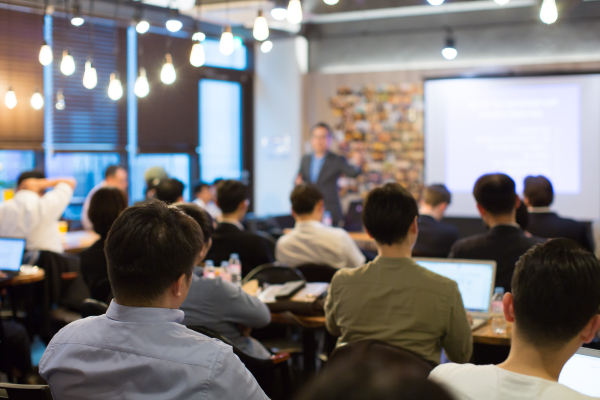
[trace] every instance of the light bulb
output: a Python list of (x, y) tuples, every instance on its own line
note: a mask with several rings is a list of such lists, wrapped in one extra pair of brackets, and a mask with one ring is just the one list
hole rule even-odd
[(457, 52), (454, 39), (452, 35), (450, 30), (447, 37), (446, 36), (445, 46), (442, 52), (443, 57), (447, 59), (448, 60), (452, 60), (457, 57)]
[(302, 8), (300, 0), (290, 0), (287, 11), (287, 22), (294, 24), (298, 24), (302, 22), (303, 16)]
[(57, 93), (57, 101), (55, 105), (56, 109), (61, 111), (65, 109), (65, 101), (64, 96), (62, 90), (59, 90)]
[(544, 0), (540, 12), (540, 18), (544, 23), (549, 24), (555, 23), (558, 17), (558, 12), (555, 0)]
[(442, 4), (443, 2), (444, 4), (444, 0), (427, 0), (429, 3), (430, 4), (434, 6), (438, 6)]
[(75, 70), (75, 64), (73, 56), (69, 54), (68, 50), (64, 50), (60, 68), (61, 71), (64, 75), (69, 76), (73, 74)]
[(253, 34), (254, 38), (258, 41), (262, 41), (266, 40), (269, 36), (269, 29), (267, 19), (263, 16), (263, 12), (259, 11), (254, 25)]
[(206, 35), (202, 32), (198, 32), (200, 31), (193, 33), (192, 40), (195, 41), (203, 41), (206, 39)]
[(227, 26), (222, 34), (219, 47), (221, 53), (227, 56), (233, 53), (235, 48), (234, 39), (231, 31), (231, 27)]
[(39, 60), (41, 64), (45, 66), (51, 64), (53, 60), (53, 56), (51, 47), (44, 41), (44, 43), (41, 47), (39, 55)]
[(17, 104), (17, 100), (15, 92), (9, 86), (9, 89), (5, 96), (5, 105), (10, 109), (14, 109)]
[(182, 27), (183, 26), (182, 22), (176, 19), (169, 19), (166, 23), (166, 25), (167, 29), (171, 32), (175, 32), (179, 31)]
[(334, 5), (338, 3), (340, 1), (338, 0), (324, 0), (324, 3), (328, 5)]
[(172, 58), (170, 54), (166, 54), (166, 61), (161, 70), (161, 76), (160, 74), (161, 80), (162, 82), (168, 85), (172, 84), (176, 79), (176, 72), (173, 65), (172, 60)]
[(200, 43), (194, 43), (194, 44), (191, 51), (190, 58), (190, 62), (193, 66), (198, 67), (204, 65), (205, 61), (205, 53), (203, 45)]
[(78, 16), (74, 16), (71, 20), (71, 24), (75, 26), (79, 26), (83, 25), (85, 21), (82, 17)]
[(144, 68), (140, 68), (139, 75), (135, 82), (134, 91), (137, 97), (143, 98), (147, 96), (149, 93), (149, 85), (148, 80), (146, 75), (146, 71)]
[(122, 98), (123, 94), (123, 88), (120, 80), (117, 74), (118, 73), (113, 72), (110, 76), (110, 81), (108, 89), (108, 95), (110, 99), (116, 101)]
[(287, 9), (282, 7), (277, 7), (271, 10), (271, 16), (276, 20), (285, 20), (287, 17)]
[(83, 83), (84, 87), (88, 89), (92, 89), (96, 87), (97, 83), (97, 73), (96, 69), (92, 66), (92, 64), (91, 60), (87, 60), (85, 66), (85, 70), (83, 78)]
[(507, 4), (510, 1), (508, 0), (494, 0), (497, 4), (502, 6)]
[(148, 21), (142, 20), (138, 22), (136, 26), (136, 30), (139, 34), (143, 34), (145, 33), (149, 30), (150, 26), (151, 25), (147, 22)]
[(31, 106), (36, 110), (40, 110), (44, 105), (44, 99), (42, 95), (40, 94), (38, 90), (36, 90), (36, 91), (32, 96), (30, 102)]
[(263, 53), (267, 53), (271, 51), (273, 47), (273, 43), (270, 41), (266, 41), (261, 44), (261, 50)]

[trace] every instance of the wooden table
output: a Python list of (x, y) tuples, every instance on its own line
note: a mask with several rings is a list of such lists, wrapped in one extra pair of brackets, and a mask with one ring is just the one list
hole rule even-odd
[(507, 329), (505, 333), (501, 335), (496, 334), (492, 331), (491, 326), (491, 322), (487, 322), (489, 323), (473, 332), (473, 339), (474, 343), (502, 346), (511, 346), (512, 330), (512, 323), (507, 322)]
[(66, 253), (79, 253), (85, 250), (93, 245), (101, 236), (92, 231), (75, 231), (73, 232), (67, 232), (63, 237), (63, 246)]
[(45, 272), (43, 269), (39, 269), (37, 272), (30, 274), (22, 274), (18, 275), (11, 279), (2, 281), (0, 283), (0, 287), (5, 287), (21, 285), (37, 282), (44, 280), (45, 276)]

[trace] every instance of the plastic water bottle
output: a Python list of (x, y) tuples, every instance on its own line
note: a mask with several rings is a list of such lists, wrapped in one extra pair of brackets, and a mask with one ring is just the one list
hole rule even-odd
[(231, 274), (231, 282), (236, 285), (241, 286), (242, 278), (241, 276), (242, 272), (242, 265), (238, 253), (234, 253), (230, 255), (229, 266), (229, 271)]
[(332, 217), (331, 212), (327, 211), (324, 211), (322, 221), (323, 225), (328, 226), (332, 226), (333, 220), (332, 222)]
[(205, 260), (204, 272), (203, 276), (210, 279), (214, 279), (216, 278), (216, 274), (214, 264), (215, 263), (211, 260), (207, 260), (206, 262)]
[(491, 323), (492, 331), (496, 334), (504, 334), (506, 331), (507, 325), (506, 321), (504, 317), (503, 306), (504, 288), (500, 287), (496, 287), (492, 299), (492, 319)]
[(220, 275), (221, 279), (225, 281), (230, 282), (232, 281), (232, 275), (229, 267), (229, 263), (226, 261), (222, 261), (220, 267), (220, 271), (221, 269)]

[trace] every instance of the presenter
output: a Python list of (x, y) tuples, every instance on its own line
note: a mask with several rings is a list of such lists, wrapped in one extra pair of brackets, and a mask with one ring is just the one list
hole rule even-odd
[(305, 155), (302, 159), (299, 173), (296, 179), (296, 185), (304, 183), (311, 183), (317, 186), (323, 194), (325, 203), (325, 209), (331, 213), (332, 221), (333, 226), (338, 226), (342, 218), (342, 211), (338, 192), (339, 190), (337, 183), (340, 176), (343, 175), (354, 178), (361, 174), (362, 156), (356, 152), (353, 158), (353, 163), (357, 166), (351, 166), (344, 157), (330, 152), (332, 136), (332, 130), (326, 123), (320, 123), (312, 128), (311, 135), (312, 154)]

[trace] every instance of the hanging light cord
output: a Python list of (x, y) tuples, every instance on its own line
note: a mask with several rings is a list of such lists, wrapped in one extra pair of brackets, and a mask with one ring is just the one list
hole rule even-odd
[(90, 21), (89, 26), (90, 48), (89, 59), (93, 61), (94, 49), (94, 41), (95, 43), (94, 30), (94, 0), (90, 0)]

